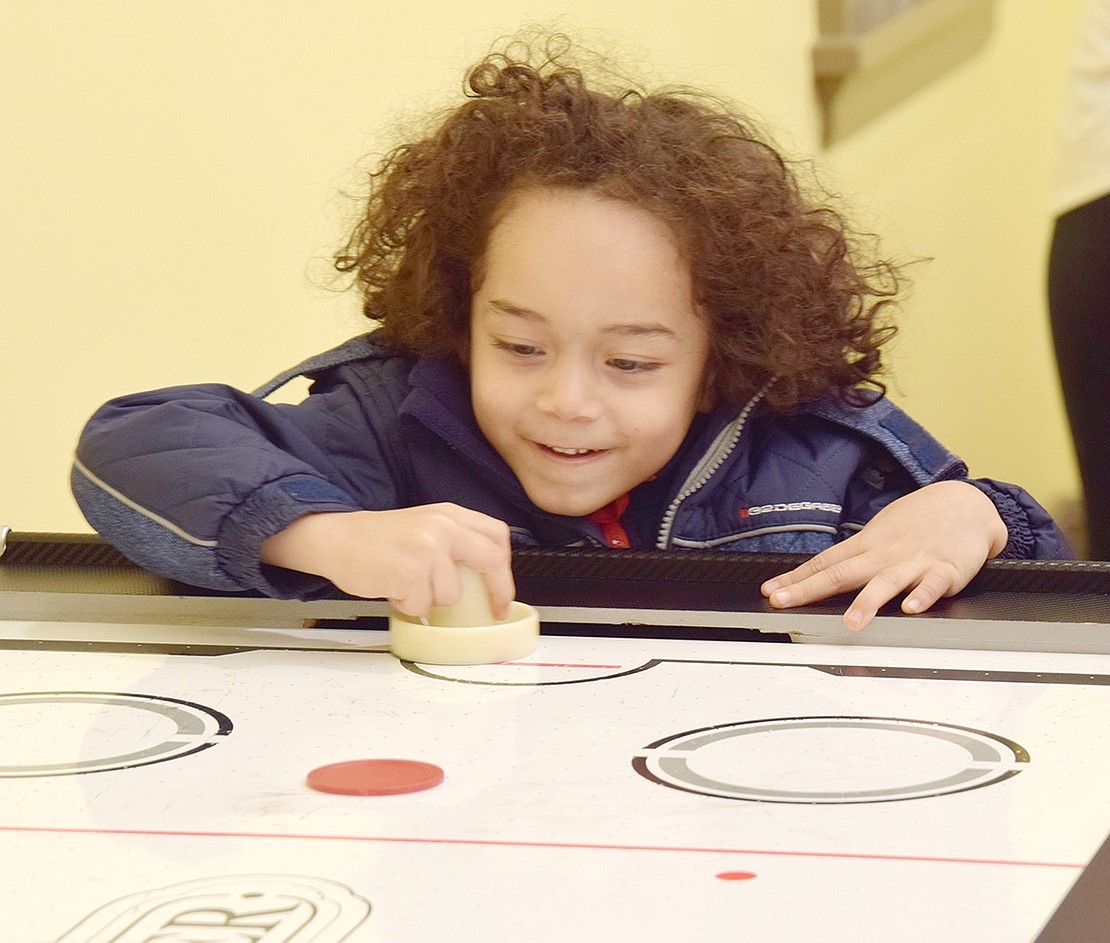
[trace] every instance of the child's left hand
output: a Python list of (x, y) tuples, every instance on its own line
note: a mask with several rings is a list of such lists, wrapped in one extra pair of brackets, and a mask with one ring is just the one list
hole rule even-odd
[(930, 484), (895, 501), (879, 512), (859, 533), (817, 555), (795, 569), (765, 582), (760, 589), (775, 608), (792, 608), (837, 594), (862, 589), (844, 614), (845, 625), (852, 630), (862, 629), (872, 620), (879, 608), (903, 591), (910, 590), (900, 607), (908, 614), (924, 612), (941, 597), (954, 595), (966, 586), (987, 560), (1001, 553), (1008, 539), (1007, 529), (989, 498), (974, 486), (960, 480)]

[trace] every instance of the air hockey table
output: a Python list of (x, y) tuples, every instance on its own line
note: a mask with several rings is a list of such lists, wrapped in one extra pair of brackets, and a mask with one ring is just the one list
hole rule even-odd
[[(390, 655), (383, 602), (347, 598), (301, 602), (209, 593), (146, 574), (93, 537), (13, 533), (0, 543), (0, 849), (0, 939), (7, 943), (341, 943), (450, 941), (966, 941), (1007, 943), (1110, 940), (1110, 564), (990, 563), (966, 592), (920, 617), (887, 610), (862, 634), (842, 629), (842, 599), (801, 611), (772, 612), (757, 593), (761, 580), (793, 564), (793, 557), (738, 554), (522, 552), (513, 559), (520, 598), (539, 607), (544, 632), (533, 656), (496, 666), (442, 667), (401, 661)], [(307, 787), (308, 771), (331, 762), (374, 757), (422, 760), (444, 769), (443, 783), (421, 792), (383, 796), (332, 795)]]

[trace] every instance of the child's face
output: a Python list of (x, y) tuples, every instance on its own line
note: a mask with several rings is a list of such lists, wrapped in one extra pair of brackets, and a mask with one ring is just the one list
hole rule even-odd
[(567, 516), (587, 516), (656, 474), (677, 451), (703, 398), (710, 337), (693, 299), (691, 273), (668, 226), (645, 210), (586, 191), (566, 189), (533, 189), (511, 196), (489, 237), (480, 284), (472, 300), (469, 360), (473, 407), (480, 429), (517, 476), (532, 502), (546, 511)]

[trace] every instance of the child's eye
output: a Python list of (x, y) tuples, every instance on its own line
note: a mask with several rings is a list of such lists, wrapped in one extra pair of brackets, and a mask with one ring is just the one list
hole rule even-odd
[(648, 372), (658, 369), (662, 365), (656, 362), (641, 361), (624, 358), (613, 358), (608, 361), (609, 365), (622, 372)]
[(493, 339), (493, 345), (496, 349), (501, 350), (523, 357), (531, 357), (543, 353), (537, 346), (510, 342), (500, 339)]

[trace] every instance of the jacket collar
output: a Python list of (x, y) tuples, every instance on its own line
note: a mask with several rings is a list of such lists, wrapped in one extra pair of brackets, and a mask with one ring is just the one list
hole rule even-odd
[(469, 379), (463, 367), (456, 362), (424, 357), (415, 361), (410, 377), (410, 391), (401, 404), (399, 415), (402, 422), (416, 422), (425, 427), (470, 461), (495, 478), (498, 486), (508, 489), (508, 494), (524, 502), (528, 500), (514, 474), (480, 431), (471, 406)]

